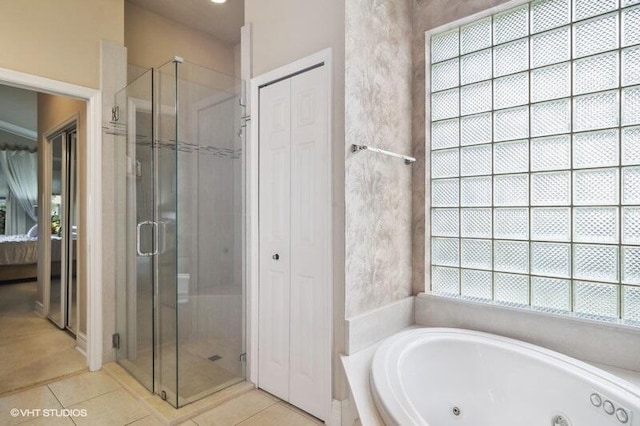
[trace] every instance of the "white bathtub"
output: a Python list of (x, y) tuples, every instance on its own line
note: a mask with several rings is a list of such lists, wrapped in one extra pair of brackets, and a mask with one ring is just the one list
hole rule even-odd
[(602, 370), (572, 358), (531, 344), (486, 333), (457, 329), (435, 328), (418, 328), (399, 333), (385, 340), (377, 350), (372, 363), (370, 384), (376, 406), (387, 425), (419, 425), (442, 426), (448, 425), (499, 426), (575, 426), (640, 425), (640, 388)]

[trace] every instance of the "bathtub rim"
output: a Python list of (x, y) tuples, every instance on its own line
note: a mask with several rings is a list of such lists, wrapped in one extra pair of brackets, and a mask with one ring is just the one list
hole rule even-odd
[[(583, 371), (591, 378), (601, 380), (606, 387), (617, 388), (626, 392), (633, 398), (640, 398), (640, 385), (586, 362), (547, 348), (519, 340), (491, 333), (460, 328), (436, 327), (429, 327), (421, 326), (402, 331), (382, 341), (374, 353), (369, 374), (370, 391), (379, 414), (387, 425), (407, 424), (428, 425), (410, 404), (402, 404), (397, 397), (397, 393), (402, 393), (404, 398), (404, 390), (398, 376), (391, 377), (388, 373), (389, 358), (393, 356), (396, 361), (401, 359), (402, 355), (413, 347), (423, 344), (423, 340), (435, 337), (467, 337), (467, 341), (475, 342), (482, 341), (488, 342), (492, 345), (515, 349), (518, 354), (529, 354), (556, 368), (569, 367), (576, 373)], [(399, 421), (395, 419), (395, 414), (403, 414)], [(384, 386), (383, 391), (378, 391), (380, 386)], [(397, 352), (400, 347), (399, 356)]]

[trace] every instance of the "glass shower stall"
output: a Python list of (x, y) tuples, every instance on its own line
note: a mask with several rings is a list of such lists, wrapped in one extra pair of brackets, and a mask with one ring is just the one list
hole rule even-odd
[(116, 281), (116, 334), (112, 337), (118, 362), (150, 391), (157, 394), (175, 407), (180, 407), (245, 379), (244, 185), (245, 181), (243, 85), (241, 81), (233, 77), (176, 59), (156, 69), (148, 70), (116, 95), (112, 122), (116, 132), (114, 181)]

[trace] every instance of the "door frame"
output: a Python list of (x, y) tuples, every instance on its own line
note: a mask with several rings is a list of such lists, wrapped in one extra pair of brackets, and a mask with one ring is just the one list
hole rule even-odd
[(250, 79), (250, 130), (247, 146), (247, 180), (248, 184), (247, 197), (247, 247), (245, 255), (247, 259), (247, 296), (248, 304), (247, 315), (248, 335), (247, 348), (249, 375), (249, 380), (259, 386), (258, 378), (259, 316), (259, 130), (260, 111), (259, 92), (261, 87), (293, 76), (322, 65), (326, 75), (327, 86), (328, 130), (328, 163), (325, 168), (329, 182), (329, 202), (324, 213), (328, 216), (329, 237), (327, 248), (327, 258), (330, 269), (326, 304), (329, 308), (325, 340), (329, 353), (325, 354), (327, 365), (328, 392), (326, 396), (326, 420), (330, 422), (332, 402), (333, 374), (332, 360), (334, 347), (333, 340), (334, 309), (333, 302), (333, 258), (332, 254), (334, 225), (332, 206), (334, 201), (333, 192), (333, 170), (332, 166), (333, 148), (333, 54), (331, 47)]
[[(64, 82), (0, 67), (0, 84), (28, 90), (73, 98), (86, 101), (87, 127), (86, 131), (87, 155), (87, 213), (85, 234), (87, 243), (86, 253), (82, 253), (87, 261), (87, 289), (86, 293), (87, 313), (87, 342), (86, 347), (87, 363), (90, 371), (98, 371), (102, 366), (103, 352), (102, 277), (102, 130), (101, 126), (102, 118), (102, 95), (101, 90)], [(39, 311), (43, 308), (37, 305), (35, 310)]]

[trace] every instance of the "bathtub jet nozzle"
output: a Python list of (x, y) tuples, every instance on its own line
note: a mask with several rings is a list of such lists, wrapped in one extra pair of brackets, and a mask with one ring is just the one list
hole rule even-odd
[(558, 415), (552, 418), (552, 426), (571, 426), (569, 420), (565, 417), (561, 415)]

